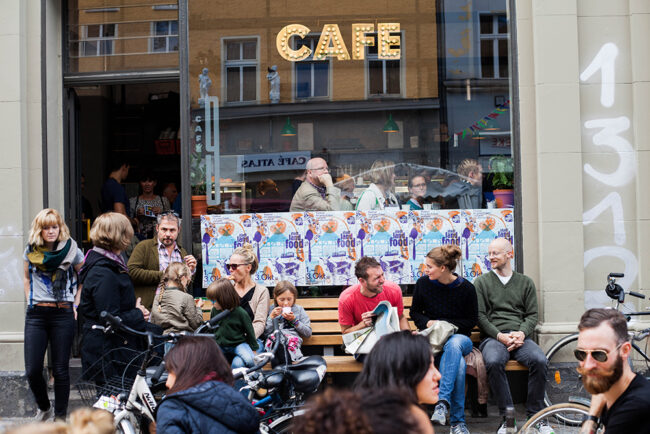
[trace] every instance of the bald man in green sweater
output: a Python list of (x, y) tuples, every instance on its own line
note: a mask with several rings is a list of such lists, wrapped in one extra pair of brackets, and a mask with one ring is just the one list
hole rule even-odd
[[(482, 353), (487, 371), (490, 387), (496, 398), (501, 416), (505, 416), (505, 408), (513, 403), (505, 370), (506, 362), (512, 358), (528, 367), (528, 394), (526, 403), (527, 415), (531, 416), (544, 407), (544, 393), (547, 369), (547, 360), (543, 351), (531, 338), (538, 320), (538, 310), (535, 284), (528, 276), (515, 272), (512, 268), (513, 248), (510, 242), (503, 238), (497, 238), (489, 245), (488, 254), (492, 270), (474, 280), (478, 302), (478, 325), (481, 330), (482, 340), (479, 347)], [(545, 423), (536, 428), (541, 434), (549, 434), (554, 431)], [(497, 433), (505, 433), (505, 426), (503, 422)]]

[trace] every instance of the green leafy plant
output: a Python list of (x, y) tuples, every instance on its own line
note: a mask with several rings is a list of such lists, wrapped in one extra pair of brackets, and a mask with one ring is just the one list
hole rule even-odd
[(192, 195), (206, 195), (206, 182), (205, 184), (206, 175), (205, 158), (201, 157), (200, 153), (196, 152), (192, 152), (190, 155), (190, 175), (191, 189)]
[(492, 175), (492, 183), (493, 189), (512, 189), (514, 176), (513, 167), (513, 158), (503, 155), (497, 155), (490, 158), (489, 165)]

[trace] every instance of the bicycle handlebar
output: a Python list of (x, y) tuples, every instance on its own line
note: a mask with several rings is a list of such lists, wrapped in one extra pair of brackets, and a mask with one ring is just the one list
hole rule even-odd
[(165, 370), (165, 362), (163, 361), (157, 368), (151, 378), (151, 384), (155, 384), (159, 382), (160, 378), (164, 372)]
[[(142, 332), (134, 329), (124, 324), (122, 320), (119, 316), (114, 316), (108, 312), (102, 311), (100, 314), (100, 318), (111, 327), (115, 329), (120, 329), (132, 334), (145, 337), (149, 339), (177, 340), (184, 336), (214, 337), (214, 335), (209, 333), (193, 333), (191, 332), (169, 333), (165, 335), (159, 335), (149, 331)], [(107, 332), (107, 329), (103, 330)]]

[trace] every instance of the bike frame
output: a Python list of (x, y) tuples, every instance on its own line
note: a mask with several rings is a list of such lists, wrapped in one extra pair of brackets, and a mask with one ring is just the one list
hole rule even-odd
[[(116, 427), (122, 419), (129, 418), (134, 425), (136, 425), (134, 410), (147, 417), (152, 423), (154, 420), (154, 415), (157, 405), (152, 392), (147, 384), (145, 376), (140, 373), (139, 371), (133, 383), (129, 396), (122, 409), (121, 409), (114, 415), (115, 425)], [(145, 405), (140, 404), (137, 400), (138, 396)]]

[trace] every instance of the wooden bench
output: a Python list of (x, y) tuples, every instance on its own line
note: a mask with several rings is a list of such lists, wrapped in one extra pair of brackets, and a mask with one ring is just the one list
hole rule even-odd
[[(341, 329), (338, 320), (338, 298), (332, 297), (324, 298), (300, 298), (297, 303), (304, 308), (311, 320), (312, 336), (303, 341), (302, 347), (314, 346), (322, 347), (322, 354), (327, 363), (327, 373), (349, 373), (360, 372), (363, 366), (350, 355), (335, 355), (335, 348), (341, 347), (343, 343)], [(506, 371), (519, 371), (528, 369), (516, 361), (512, 360), (506, 363)], [(412, 296), (404, 296), (404, 315), (409, 319), (409, 311), (412, 301)], [(205, 320), (209, 320), (212, 303), (208, 300), (203, 307), (203, 315)], [(480, 331), (476, 327), (471, 335), (472, 342), (478, 344), (480, 337)], [(417, 330), (413, 321), (409, 321), (412, 330)]]

